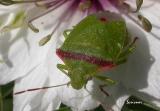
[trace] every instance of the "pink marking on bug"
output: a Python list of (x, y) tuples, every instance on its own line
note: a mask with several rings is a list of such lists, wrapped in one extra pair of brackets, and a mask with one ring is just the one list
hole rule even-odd
[(105, 17), (101, 17), (100, 20), (100, 21), (105, 22), (107, 22), (107, 19)]
[(112, 64), (107, 66), (101, 67), (98, 69), (101, 73), (102, 72), (107, 71), (111, 69), (117, 65), (114, 64)]
[(56, 53), (63, 61), (64, 58), (69, 59), (78, 60), (85, 61), (90, 63), (95, 64), (101, 67), (110, 67), (114, 65), (112, 61), (108, 61), (92, 56), (90, 56), (83, 54), (71, 52), (67, 52), (60, 49), (58, 49), (57, 48)]

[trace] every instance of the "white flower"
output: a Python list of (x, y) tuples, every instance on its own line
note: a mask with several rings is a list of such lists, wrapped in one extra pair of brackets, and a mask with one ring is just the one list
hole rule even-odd
[[(158, 48), (160, 44), (158, 26), (160, 26), (159, 19), (160, 14), (158, 12), (160, 5), (158, 1), (145, 1), (141, 11), (139, 11), (153, 23), (153, 29), (151, 33), (147, 33), (140, 27), (137, 24), (134, 20), (136, 15), (125, 13), (126, 9), (125, 4), (117, 5), (117, 1), (122, 2), (124, 0), (99, 0), (98, 2), (95, 0), (42, 0), (38, 0), (38, 5), (36, 0), (32, 0), (32, 3), (26, 4), (20, 4), (25, 1), (18, 1), (20, 5), (10, 6), (9, 11), (7, 7), (1, 6), (0, 16), (4, 24), (0, 25), (0, 28), (3, 32), (0, 38), (0, 48), (1, 58), (4, 62), (0, 63), (0, 84), (5, 84), (14, 80), (15, 82), (14, 92), (16, 92), (39, 87), (59, 85), (69, 82), (69, 78), (56, 68), (56, 64), (62, 62), (55, 53), (56, 49), (63, 40), (62, 32), (66, 29), (70, 29), (86, 16), (91, 13), (106, 10), (114, 11), (118, 13), (122, 13), (127, 23), (130, 33), (134, 36), (139, 37), (135, 53), (131, 55), (129, 60), (124, 64), (106, 73), (114, 80), (118, 80), (118, 84), (114, 86), (110, 86), (106, 87), (106, 91), (111, 95), (108, 97), (101, 92), (96, 84), (99, 81), (90, 81), (87, 85), (87, 89), (91, 92), (89, 93), (84, 89), (76, 90), (71, 87), (63, 86), (45, 90), (33, 91), (28, 92), (17, 95), (14, 95), (14, 111), (49, 111), (57, 109), (61, 102), (71, 107), (75, 111), (82, 111), (92, 109), (101, 104), (108, 110), (112, 107), (116, 111), (120, 111), (121, 107), (128, 96), (133, 94), (134, 95), (139, 96), (145, 100), (150, 101), (160, 106), (160, 88), (157, 86), (160, 86), (159, 64), (160, 61)], [(52, 34), (52, 38), (42, 48), (37, 44), (44, 36)], [(7, 2), (1, 0), (0, 3), (14, 4), (14, 2), (8, 0)], [(20, 14), (20, 19), (15, 19), (15, 23), (12, 16), (16, 16)], [(14, 31), (4, 33), (4, 31), (9, 31), (15, 29)], [(126, 2), (133, 4), (132, 0)], [(31, 30), (25, 27), (30, 26)], [(33, 31), (38, 32), (40, 33), (34, 33)]]

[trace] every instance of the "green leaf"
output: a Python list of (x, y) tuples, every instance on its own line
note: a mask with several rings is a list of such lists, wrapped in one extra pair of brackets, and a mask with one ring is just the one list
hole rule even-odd
[(14, 83), (12, 82), (6, 85), (0, 86), (0, 111), (12, 111), (13, 109), (13, 96), (12, 95)]
[(14, 83), (12, 82), (6, 85), (2, 86), (1, 87), (1, 93), (3, 98), (12, 98), (12, 94)]
[(59, 109), (55, 111), (72, 111), (71, 108), (63, 104), (61, 104)]
[(0, 88), (0, 111), (3, 111), (3, 99), (1, 91), (1, 86)]
[[(60, 108), (57, 110), (55, 111), (72, 111), (71, 108), (63, 104), (61, 104)], [(105, 111), (101, 105), (100, 106), (92, 110), (84, 110), (87, 111)]]
[(93, 110), (96, 111), (105, 111), (101, 105), (95, 109)]
[(134, 96), (130, 96), (125, 102), (123, 106), (121, 111), (160, 111), (160, 109), (153, 105), (148, 102), (144, 101), (139, 98)]
[(12, 111), (13, 109), (13, 99), (5, 99), (3, 102), (3, 111)]

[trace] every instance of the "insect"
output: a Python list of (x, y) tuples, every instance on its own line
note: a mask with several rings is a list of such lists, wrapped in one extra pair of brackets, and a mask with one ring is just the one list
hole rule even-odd
[(70, 30), (66, 30), (63, 34), (65, 38), (64, 42), (60, 48), (56, 50), (56, 54), (61, 58), (64, 63), (65, 64), (57, 64), (57, 68), (60, 70), (70, 78), (70, 82), (69, 83), (60, 85), (40, 88), (30, 89), (23, 91), (21, 91), (14, 94), (18, 94), (23, 93), (29, 91), (33, 91), (42, 89), (46, 89), (54, 87), (57, 87), (70, 84), (73, 88), (78, 90), (84, 87), (85, 88), (88, 81), (94, 78), (95, 78), (105, 83), (99, 86), (100, 90), (104, 92), (107, 96), (109, 95), (103, 88), (106, 86), (115, 84), (115, 81), (105, 76), (100, 75), (99, 73), (103, 71), (106, 71), (123, 63), (125, 63), (130, 53), (132, 53), (134, 48), (135, 48), (135, 42), (138, 38), (136, 36), (132, 41), (127, 29), (126, 24), (125, 22), (120, 15), (106, 11), (107, 12), (98, 12), (100, 13), (90, 15), (85, 18)]
[(115, 84), (115, 81), (105, 76), (103, 76), (99, 74), (100, 72), (105, 70), (106, 71), (120, 64), (125, 63), (129, 55), (133, 50), (135, 47), (135, 42), (137, 39), (137, 37), (134, 38), (134, 40), (131, 40), (129, 33), (128, 33), (125, 21), (121, 18), (118, 14), (109, 12), (99, 12), (101, 13), (93, 14), (88, 16), (75, 26), (72, 30), (68, 30), (64, 31), (64, 34), (65, 40), (61, 47), (60, 48), (56, 50), (56, 54), (61, 58), (64, 63), (65, 64), (57, 64), (58, 69), (59, 69), (70, 78), (70, 83), (73, 88), (78, 90), (84, 87), (86, 87), (87, 82), (92, 79), (95, 78), (105, 83), (99, 87), (101, 90), (108, 95), (103, 89), (104, 86)]

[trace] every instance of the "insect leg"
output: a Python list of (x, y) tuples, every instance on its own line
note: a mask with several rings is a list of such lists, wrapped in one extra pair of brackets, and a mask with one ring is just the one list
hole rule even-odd
[(135, 37), (129, 45), (127, 46), (121, 51), (120, 52), (117, 56), (116, 59), (117, 62), (118, 60), (117, 64), (122, 64), (120, 63), (126, 62), (126, 59), (124, 59), (127, 55), (128, 57), (128, 54), (132, 52), (135, 48), (134, 44), (135, 44), (138, 38), (139, 37)]
[(73, 30), (72, 29), (68, 29), (64, 31), (63, 34), (65, 38), (67, 38), (69, 34), (67, 33), (69, 33)]
[(122, 53), (126, 53), (129, 52), (127, 51), (132, 52), (135, 47), (134, 46), (134, 45), (138, 39), (138, 37), (135, 37), (129, 45), (124, 49), (123, 50), (121, 53), (124, 54)]
[(66, 65), (62, 64), (57, 64), (57, 68), (61, 71), (68, 76), (68, 73), (64, 70), (67, 70), (68, 69)]
[(94, 77), (99, 80), (103, 82), (108, 85), (115, 85), (116, 83), (116, 82), (108, 77), (97, 75), (94, 76)]
[(106, 91), (105, 91), (104, 87), (105, 87), (109, 86), (105, 84), (103, 85), (99, 85), (99, 89), (107, 96), (110, 96), (108, 92)]
[[(69, 74), (64, 70), (67, 70), (68, 69), (66, 65), (62, 64), (57, 64), (57, 68), (69, 77)], [(66, 85), (69, 86), (71, 83), (70, 82)]]
[(108, 86), (109, 85), (114, 85), (116, 82), (109, 78), (104, 76), (96, 75), (94, 77), (99, 80), (100, 80), (106, 84), (100, 85), (99, 84), (99, 88), (106, 96), (110, 96), (109, 95), (105, 90), (104, 87)]

